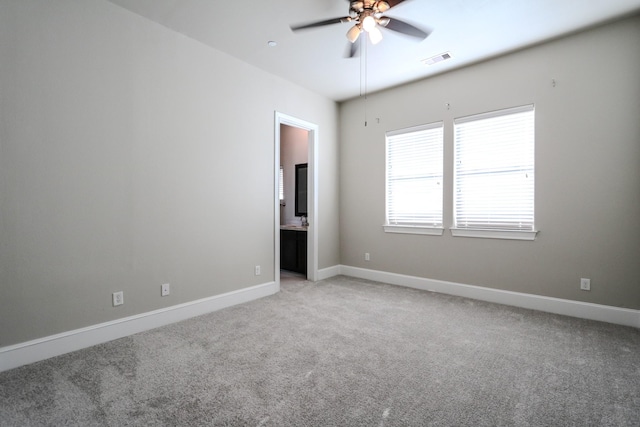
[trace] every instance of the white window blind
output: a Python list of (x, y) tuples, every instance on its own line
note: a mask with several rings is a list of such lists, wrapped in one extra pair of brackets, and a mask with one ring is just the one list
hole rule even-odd
[(442, 188), (443, 166), (443, 122), (432, 124), (386, 133), (387, 187), (386, 205), (387, 225), (410, 225), (430, 227), (442, 227), (442, 216), (443, 192)]
[(455, 168), (454, 227), (459, 229), (509, 230), (514, 231), (534, 231), (534, 105), (520, 107), (461, 118), (454, 120)]

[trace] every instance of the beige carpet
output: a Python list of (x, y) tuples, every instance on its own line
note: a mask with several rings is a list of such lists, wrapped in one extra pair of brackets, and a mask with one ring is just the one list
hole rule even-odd
[(636, 426), (640, 426), (640, 330), (632, 328), (560, 316), (343, 277), (313, 283), (289, 278), (283, 281), (280, 294), (17, 369), (0, 374), (0, 426), (56, 425), (101, 426), (144, 425), (201, 426)]

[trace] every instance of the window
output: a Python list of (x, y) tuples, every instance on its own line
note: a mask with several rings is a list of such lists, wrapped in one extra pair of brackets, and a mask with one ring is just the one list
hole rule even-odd
[(524, 106), (461, 118), (454, 120), (454, 149), (455, 153), (454, 178), (454, 226), (451, 233), (455, 236), (508, 238), (531, 240), (535, 238), (534, 223), (534, 109), (533, 105)]
[(386, 218), (385, 231), (392, 232), (441, 235), (443, 222), (442, 217), (443, 193), (443, 122), (430, 124), (386, 133)]

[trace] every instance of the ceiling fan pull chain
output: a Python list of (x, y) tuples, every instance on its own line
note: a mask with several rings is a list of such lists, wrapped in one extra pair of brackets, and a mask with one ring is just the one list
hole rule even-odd
[(362, 38), (361, 44), (364, 44), (363, 52), (364, 54), (364, 113), (365, 119), (364, 124), (366, 128), (367, 125), (367, 103), (368, 81), (368, 42), (367, 38)]

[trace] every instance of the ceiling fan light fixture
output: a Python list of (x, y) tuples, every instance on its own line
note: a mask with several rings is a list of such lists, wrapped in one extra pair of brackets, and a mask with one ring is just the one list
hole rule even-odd
[(372, 44), (375, 45), (379, 43), (382, 40), (383, 36), (381, 31), (377, 27), (373, 27), (372, 29), (368, 31), (369, 37)]
[(358, 25), (354, 25), (353, 27), (349, 29), (346, 35), (346, 36), (349, 41), (349, 42), (354, 43), (358, 38), (362, 30), (361, 29)]
[(362, 12), (360, 11), (364, 10), (364, 2), (362, 1), (352, 1), (350, 4), (350, 8), (353, 10), (357, 12)]
[(389, 9), (390, 7), (390, 5), (385, 1), (378, 1), (377, 5), (376, 3), (376, 8), (379, 13), (383, 13)]
[(375, 28), (376, 24), (375, 18), (373, 16), (369, 15), (364, 18), (362, 22), (362, 26), (365, 31), (370, 32)]

